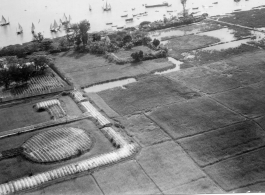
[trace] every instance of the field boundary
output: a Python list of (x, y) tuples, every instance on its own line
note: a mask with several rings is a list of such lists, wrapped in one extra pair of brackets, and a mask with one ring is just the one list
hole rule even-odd
[(92, 116), (90, 113), (86, 112), (87, 113), (84, 113), (80, 116), (69, 116), (55, 120), (49, 121), (28, 126), (19, 128), (6, 131), (2, 132), (0, 132), (0, 139), (11, 136), (17, 135), (28, 132), (35, 131), (41, 129), (64, 124), (70, 123), (81, 120), (89, 118), (92, 118)]

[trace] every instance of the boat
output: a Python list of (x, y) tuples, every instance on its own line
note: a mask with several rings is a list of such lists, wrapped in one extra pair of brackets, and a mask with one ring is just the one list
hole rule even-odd
[(89, 5), (89, 11), (92, 11), (91, 5)]
[(134, 9), (136, 8), (132, 8), (132, 11), (136, 10)]
[(110, 26), (113, 27), (117, 27), (117, 25), (112, 25), (114, 26)]
[(7, 22), (6, 20), (3, 15), (2, 18), (0, 25), (3, 26), (5, 26), (10, 24), (8, 20)]
[[(69, 18), (68, 20), (65, 14), (64, 13), (63, 19), (60, 19), (60, 23), (64, 25), (69, 23), (70, 22)], [(70, 18), (70, 15), (69, 16)]]
[(106, 25), (111, 25), (113, 23), (106, 23)]
[(111, 5), (107, 3), (107, 0), (105, 6), (101, 7), (103, 8), (103, 11), (110, 11), (111, 9)]
[(121, 17), (127, 17), (128, 15), (127, 13), (126, 15), (122, 15)]
[(23, 29), (21, 25), (18, 23), (18, 27), (17, 34), (22, 34), (23, 33)]
[(157, 9), (155, 12), (159, 12)]
[(218, 2), (214, 2), (213, 4), (218, 4)]
[(171, 10), (167, 10), (167, 12), (174, 12)]
[(194, 10), (199, 9), (199, 7), (193, 7), (195, 8), (191, 8)]
[(124, 20), (127, 22), (132, 22), (133, 20), (133, 18), (129, 18)]
[(52, 32), (56, 32), (60, 29), (60, 25), (59, 27), (57, 23), (54, 19), (54, 24), (52, 25), (51, 23), (50, 27), (50, 31)]
[(148, 5), (146, 3), (145, 7), (148, 8), (159, 7), (168, 6), (166, 7), (171, 6), (171, 4), (170, 6), (167, 2), (163, 2), (162, 4)]
[(132, 16), (134, 17), (139, 16), (137, 15), (139, 14), (135, 14), (135, 15)]
[(119, 27), (116, 28), (118, 29), (123, 29), (125, 27), (123, 26)]
[(35, 26), (32, 22), (31, 32), (34, 34), (35, 28)]

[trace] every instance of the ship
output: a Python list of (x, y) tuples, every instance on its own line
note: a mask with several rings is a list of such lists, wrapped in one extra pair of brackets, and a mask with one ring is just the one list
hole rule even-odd
[(167, 2), (163, 2), (162, 4), (148, 5), (146, 3), (145, 7), (147, 8), (160, 7), (166, 6), (166, 7), (170, 6)]

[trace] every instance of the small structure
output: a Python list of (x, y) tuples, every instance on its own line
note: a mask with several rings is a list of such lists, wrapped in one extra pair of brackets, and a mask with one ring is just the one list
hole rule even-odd
[(61, 106), (60, 101), (58, 100), (50, 100), (46, 101), (37, 103), (34, 107), (35, 107), (37, 111), (42, 111), (47, 110), (52, 117), (53, 118), (55, 119), (64, 117), (65, 115), (66, 117), (66, 114), (62, 107)]

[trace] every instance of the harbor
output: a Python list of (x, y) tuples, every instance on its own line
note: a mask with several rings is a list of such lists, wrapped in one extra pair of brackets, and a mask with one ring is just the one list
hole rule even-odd
[[(144, 21), (151, 21), (160, 20), (164, 17), (169, 18), (176, 15), (182, 11), (182, 6), (179, 1), (171, 0), (167, 1), (169, 6), (146, 8), (146, 5), (159, 5), (163, 3), (159, 0), (146, 0), (141, 2), (125, 0), (113, 0), (103, 1), (91, 0), (89, 1), (81, 0), (77, 2), (73, 0), (69, 0), (65, 1), (61, 0), (56, 1), (48, 0), (43, 0), (36, 2), (32, 0), (27, 0), (22, 2), (18, 0), (10, 1), (6, 0), (1, 1), (0, 14), (5, 18), (6, 22), (1, 21), (1, 25), (9, 22), (10, 25), (0, 26), (0, 47), (1, 47), (13, 44), (21, 44), (32, 40), (31, 25), (34, 24), (36, 33), (41, 32), (45, 38), (55, 38), (65, 35), (65, 31), (63, 29), (59, 30), (55, 33), (50, 30), (51, 22), (54, 26), (54, 19), (59, 26), (60, 24), (60, 19), (63, 20), (65, 14), (67, 17), (71, 16), (71, 22), (75, 23), (80, 21), (86, 19), (90, 22), (90, 32), (105, 30), (117, 30), (116, 26), (121, 27), (130, 27), (138, 25)], [(187, 3), (187, 9), (190, 9), (190, 12), (200, 12), (197, 14), (207, 13), (211, 16), (216, 15), (223, 15), (239, 9), (243, 11), (251, 9), (265, 4), (262, 0), (242, 1), (238, 2), (230, 1), (220, 1), (217, 5), (215, 0), (202, 0), (199, 2), (195, 0), (189, 0)], [(19, 23), (23, 29), (23, 33), (17, 34), (18, 24)], [(124, 15), (133, 16), (133, 20), (125, 21)], [(106, 4), (112, 8), (108, 11), (104, 11), (103, 8), (106, 7)], [(111, 26), (105, 25), (112, 22)], [(8, 8), (12, 7), (12, 13)]]

